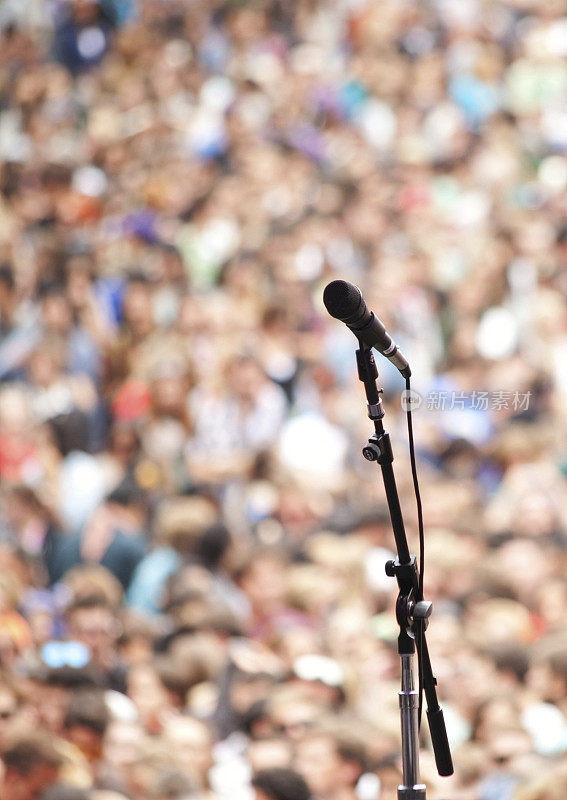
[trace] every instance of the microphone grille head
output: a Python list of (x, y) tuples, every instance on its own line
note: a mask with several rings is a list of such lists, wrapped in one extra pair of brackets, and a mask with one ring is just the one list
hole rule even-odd
[(342, 319), (350, 316), (358, 310), (361, 300), (361, 293), (357, 286), (346, 281), (342, 280), (336, 280), (329, 283), (325, 288), (323, 295), (323, 302), (329, 314), (338, 319)]

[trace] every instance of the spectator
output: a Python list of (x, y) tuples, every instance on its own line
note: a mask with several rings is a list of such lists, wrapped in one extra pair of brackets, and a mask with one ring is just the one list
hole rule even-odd
[(80, 642), (86, 646), (96, 668), (101, 671), (106, 685), (118, 691), (124, 691), (125, 685), (125, 670), (116, 653), (116, 644), (121, 632), (121, 627), (113, 609), (104, 598), (99, 595), (92, 595), (77, 600), (67, 609), (66, 616), (68, 636), (70, 640)]
[(300, 775), (290, 769), (280, 768), (274, 768), (270, 769), (262, 770), (255, 774), (252, 780), (252, 784), (256, 791), (255, 796), (255, 800), (309, 800), (310, 794), (307, 785)]
[(345, 732), (320, 729), (311, 731), (299, 742), (296, 755), (296, 769), (305, 778), (314, 797), (321, 798), (327, 797), (339, 800), (353, 800), (356, 796), (355, 789), (357, 781), (366, 768), (367, 759), (363, 744), (350, 734)]
[(84, 690), (73, 694), (67, 708), (64, 724), (66, 738), (77, 747), (78, 747), (89, 762), (95, 766), (102, 756), (102, 743), (109, 719), (108, 712), (102, 691)]
[(124, 588), (128, 587), (136, 568), (144, 556), (146, 549), (143, 533), (147, 515), (147, 503), (143, 492), (133, 477), (129, 476), (107, 497), (105, 502), (96, 509), (81, 533), (61, 538), (55, 542), (54, 551), (51, 557), (53, 582), (61, 579), (67, 571), (80, 564), (99, 563), (116, 576)]
[(39, 800), (43, 791), (57, 780), (58, 772), (63, 760), (47, 736), (34, 732), (22, 736), (3, 750), (2, 757), (5, 767), (5, 772), (3, 778), (3, 795), (18, 800)]

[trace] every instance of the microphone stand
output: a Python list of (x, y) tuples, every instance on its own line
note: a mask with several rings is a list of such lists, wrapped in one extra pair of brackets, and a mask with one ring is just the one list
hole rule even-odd
[(392, 465), (393, 455), (389, 435), (382, 423), (384, 412), (377, 383), (378, 373), (372, 350), (359, 339), (359, 348), (356, 352), (358, 375), (365, 388), (369, 418), (373, 421), (375, 430), (362, 452), (365, 458), (380, 465), (398, 557), (386, 563), (386, 574), (397, 579), (399, 590), (396, 606), (396, 617), (399, 625), (398, 650), (401, 660), (401, 689), (399, 696), (401, 723), (403, 784), (398, 787), (398, 800), (426, 800), (426, 786), (420, 782), (419, 757), (419, 723), (418, 719), (419, 693), (415, 688), (414, 673), (414, 655), (417, 649), (421, 680), (427, 703), (427, 714), (437, 769), (440, 775), (446, 776), (454, 773), (443, 715), (436, 696), (436, 680), (432, 671), (425, 635), (428, 619), (432, 611), (432, 604), (420, 597), (416, 556), (410, 554)]

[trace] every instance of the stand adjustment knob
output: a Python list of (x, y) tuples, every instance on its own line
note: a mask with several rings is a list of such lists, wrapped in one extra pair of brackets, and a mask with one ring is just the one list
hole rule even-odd
[(380, 451), (377, 445), (370, 443), (362, 449), (362, 453), (365, 459), (373, 462), (377, 461), (380, 455)]
[(427, 620), (431, 616), (433, 608), (432, 602), (424, 600), (416, 603), (413, 609), (413, 618), (416, 619)]
[(395, 560), (388, 560), (385, 564), (385, 572), (388, 577), (395, 577), (396, 573), (396, 564)]

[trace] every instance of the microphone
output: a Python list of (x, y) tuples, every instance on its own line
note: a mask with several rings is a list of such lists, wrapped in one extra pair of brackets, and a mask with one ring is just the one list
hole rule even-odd
[(346, 281), (336, 280), (329, 283), (325, 288), (323, 295), (324, 304), (329, 314), (345, 323), (363, 344), (376, 349), (392, 362), (406, 379), (411, 375), (409, 364), (381, 322), (367, 306), (358, 287)]

